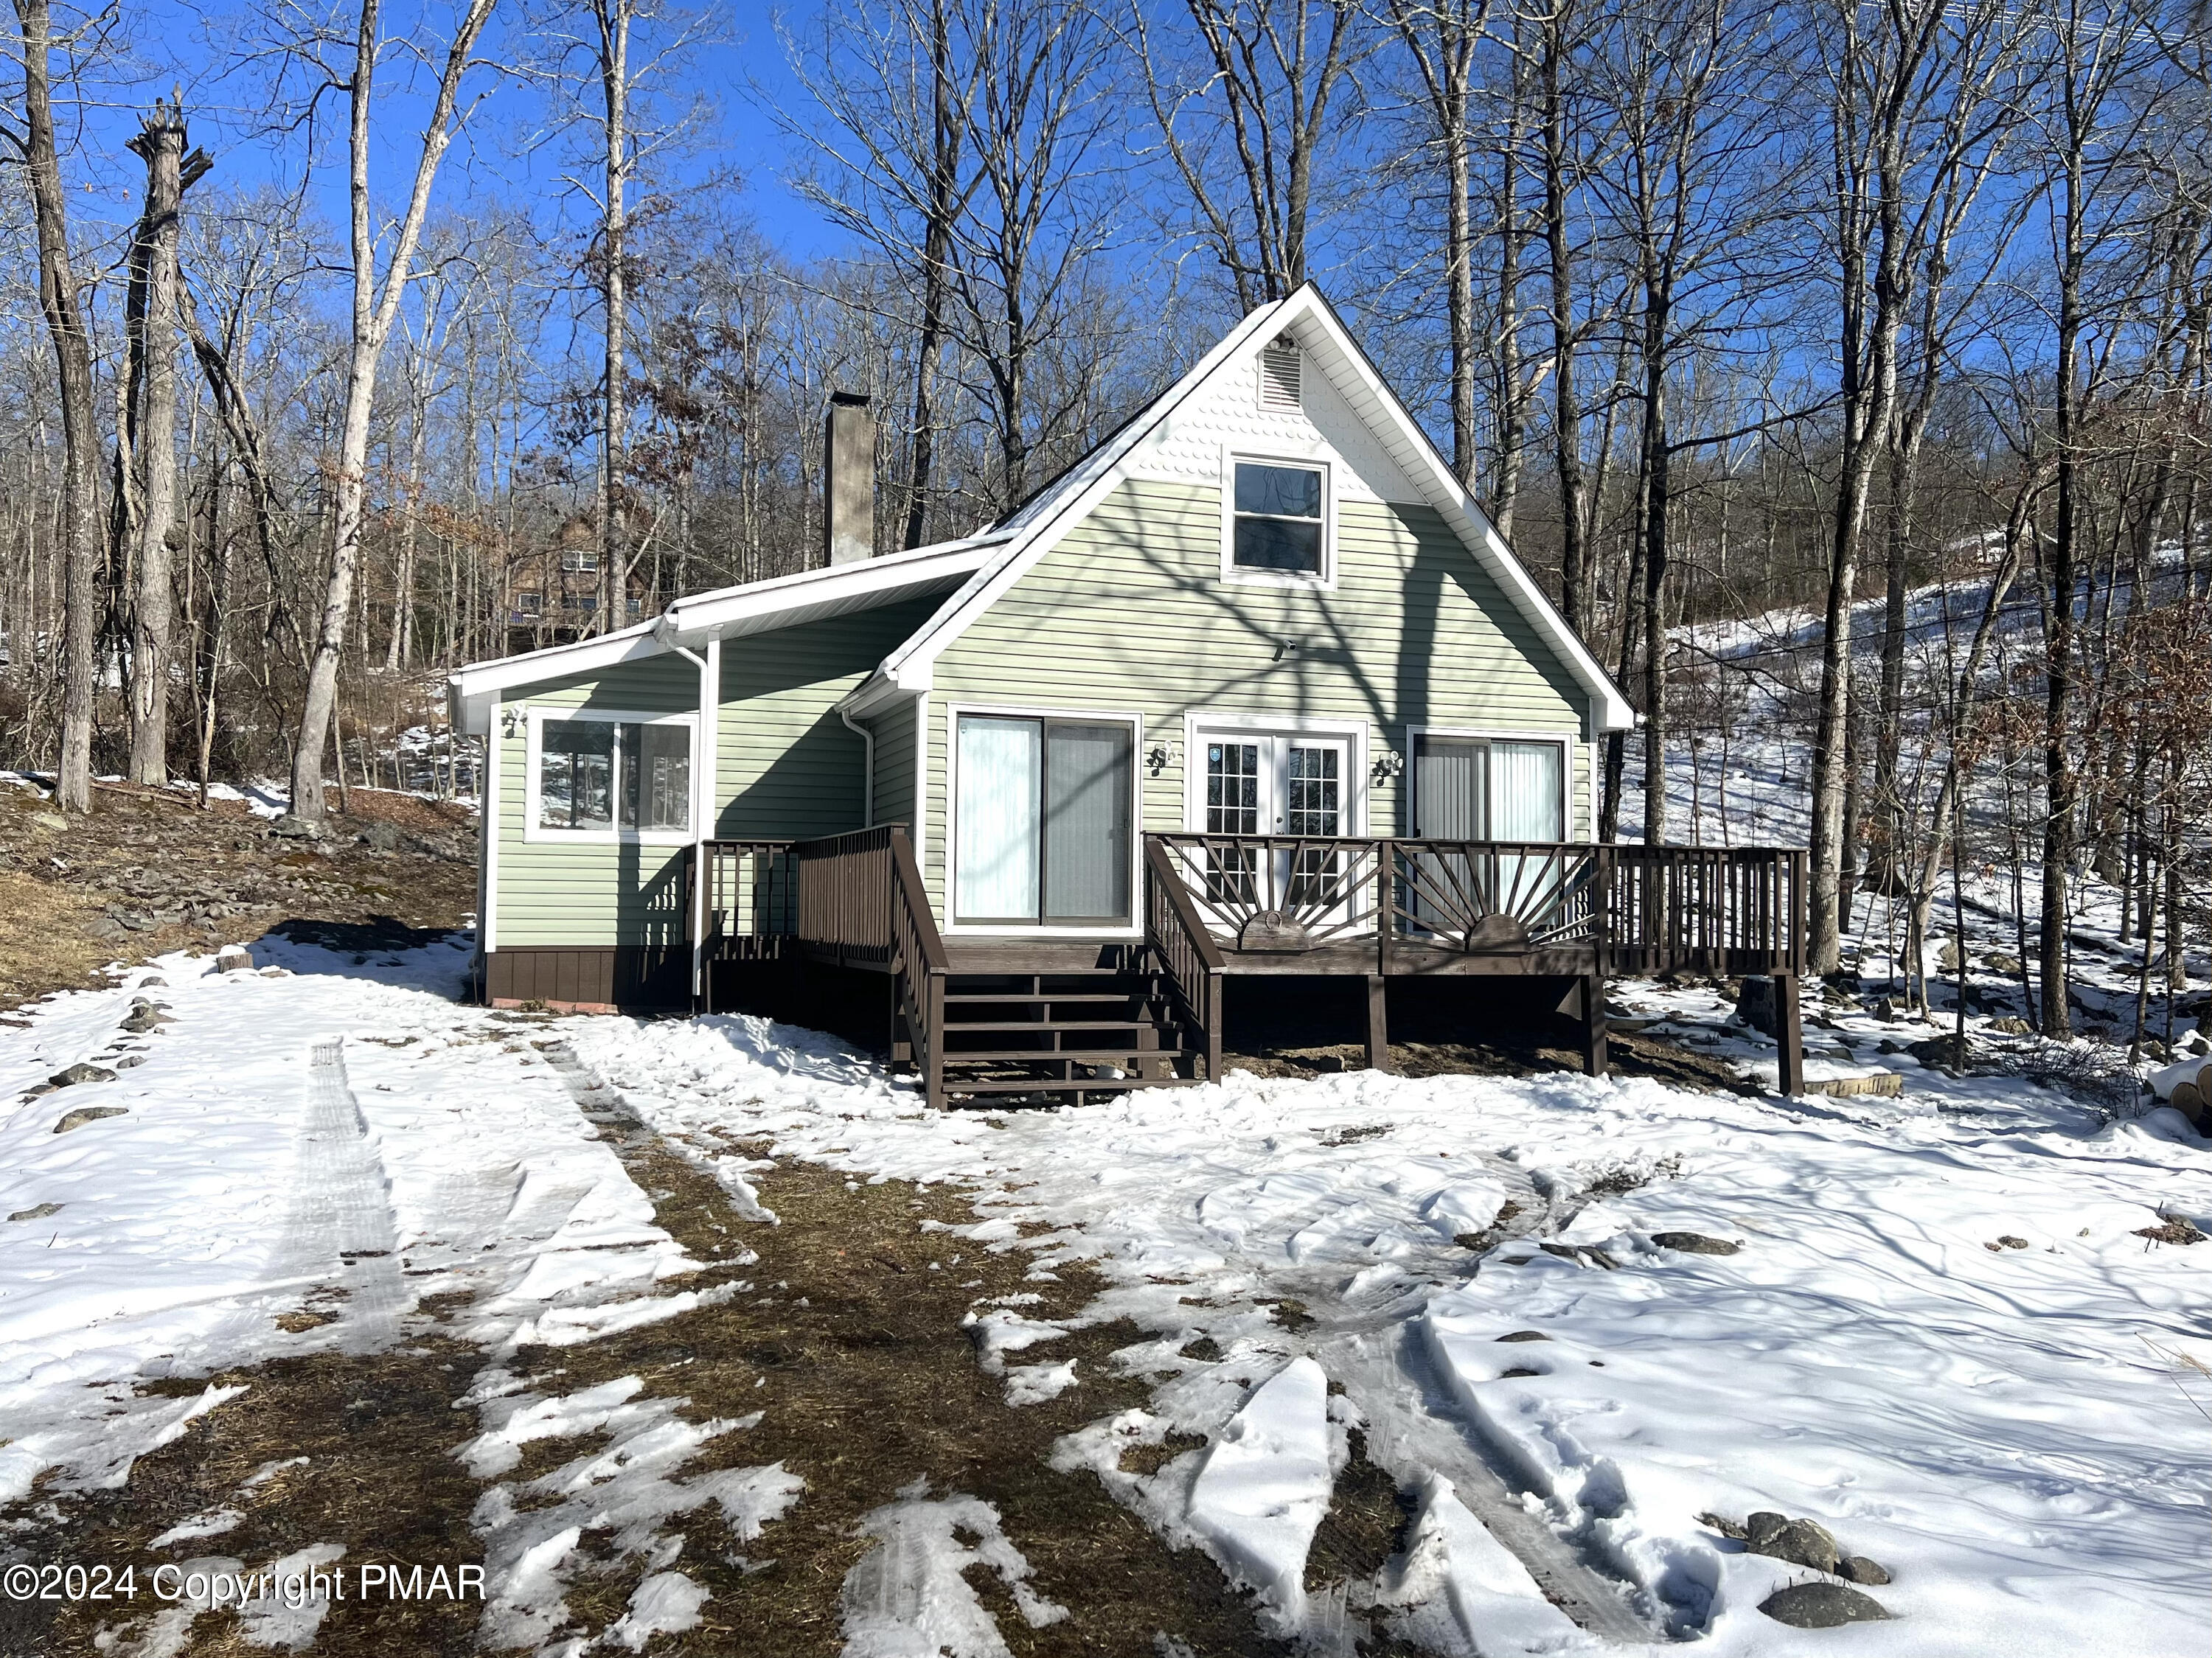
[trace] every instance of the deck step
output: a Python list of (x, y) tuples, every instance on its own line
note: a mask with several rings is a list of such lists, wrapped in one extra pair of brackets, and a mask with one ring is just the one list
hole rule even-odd
[(944, 1056), (947, 1065), (988, 1063), (1060, 1064), (1066, 1062), (1121, 1065), (1144, 1060), (1183, 1057), (1185, 1050), (1170, 1045), (1149, 1049), (1129, 1047), (1058, 1049), (1034, 1048), (963, 1049), (948, 1048)]
[(1151, 995), (1150, 986), (1140, 986), (1117, 992), (1058, 992), (1030, 993), (1006, 991), (990, 993), (947, 992), (945, 999), (948, 1005), (969, 1004), (1010, 1005), (1014, 1004), (1061, 1004), (1076, 1005), (1119, 1002)]
[(1055, 1031), (1122, 1030), (1151, 1027), (1156, 1021), (1146, 1013), (1138, 1012), (1127, 1017), (1110, 1019), (947, 1020), (947, 1034), (968, 1032), (1008, 1032), (1048, 1033)]
[(991, 1094), (1038, 1095), (1138, 1090), (1194, 1085), (1192, 1078), (1170, 1077), (1158, 1078), (1136, 1078), (1035, 1080), (969, 1080), (948, 1077), (945, 1086), (948, 1094), (972, 1096)]

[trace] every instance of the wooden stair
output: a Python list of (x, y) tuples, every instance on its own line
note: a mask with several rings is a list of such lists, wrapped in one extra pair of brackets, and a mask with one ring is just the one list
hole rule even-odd
[(948, 1096), (1053, 1096), (1082, 1102), (1085, 1096), (1188, 1084), (1200, 1066), (1154, 974), (1139, 969), (1111, 966), (1026, 972), (950, 974), (945, 983), (943, 1063), (944, 1090)]

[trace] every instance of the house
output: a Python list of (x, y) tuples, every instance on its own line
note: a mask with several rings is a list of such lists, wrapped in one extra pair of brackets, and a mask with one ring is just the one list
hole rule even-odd
[(1603, 974), (1678, 967), (1777, 975), (1794, 1035), (1802, 854), (1595, 846), (1595, 773), (1601, 739), (1633, 722), (1627, 701), (1522, 568), (1320, 294), (1310, 286), (1250, 314), (1178, 382), (1002, 523), (960, 541), (872, 558), (866, 413), (844, 399), (831, 409), (825, 567), (680, 599), (648, 624), (463, 669), (451, 682), (456, 724), (491, 738), (484, 797), (480, 945), (483, 993), (497, 1005), (762, 1008), (872, 1039), (922, 1073), (932, 1095), (1101, 1090), (1218, 1073), (1229, 987), (1261, 977), (1270, 995), (1324, 983), (1362, 1008), (1371, 1058), (1383, 1063), (1393, 1002), (1457, 993), (1472, 1006), (1516, 988), (1581, 1014), (1590, 1067), (1604, 1066)]

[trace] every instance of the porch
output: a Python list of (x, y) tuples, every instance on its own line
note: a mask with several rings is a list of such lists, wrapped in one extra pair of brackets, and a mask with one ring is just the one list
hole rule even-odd
[(791, 1016), (845, 1027), (920, 1076), (933, 1104), (956, 1096), (1101, 1093), (1220, 1077), (1225, 980), (1244, 975), (1364, 981), (1370, 1063), (1387, 1068), (1389, 981), (1509, 976), (1547, 981), (1580, 1022), (1585, 1069), (1601, 1075), (1607, 1065), (1604, 981), (1615, 975), (1683, 971), (1774, 978), (1783, 1090), (1802, 1092), (1797, 984), (1803, 969), (1806, 859), (1802, 851), (1350, 837), (1152, 834), (1144, 835), (1137, 926), (1086, 938), (945, 937), (903, 826), (891, 825), (813, 841), (708, 841), (687, 903), (696, 1007), (721, 1011), (757, 1000), (766, 982)]

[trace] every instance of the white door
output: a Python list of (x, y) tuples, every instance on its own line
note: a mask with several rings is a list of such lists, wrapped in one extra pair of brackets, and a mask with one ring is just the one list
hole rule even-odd
[[(1202, 788), (1192, 804), (1193, 829), (1210, 835), (1331, 839), (1352, 834), (1354, 822), (1351, 740), (1344, 737), (1237, 732), (1201, 733)], [(1340, 919), (1344, 912), (1343, 876), (1350, 866), (1342, 850), (1325, 847), (1209, 847), (1203, 873), (1207, 901), (1226, 917), (1234, 913), (1277, 909), (1297, 917), (1310, 926)]]
[(1349, 738), (1339, 737), (1237, 732), (1203, 734), (1204, 791), (1195, 806), (1193, 829), (1210, 834), (1338, 837), (1352, 832)]

